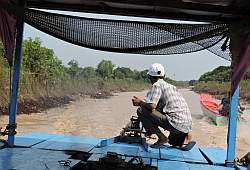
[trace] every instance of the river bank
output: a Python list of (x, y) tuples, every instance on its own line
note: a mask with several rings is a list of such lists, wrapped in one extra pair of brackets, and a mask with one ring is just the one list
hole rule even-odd
[[(127, 123), (132, 115), (136, 115), (136, 109), (138, 108), (132, 106), (131, 98), (135, 95), (137, 96), (144, 97), (145, 91), (141, 92), (128, 92), (116, 93), (111, 97), (107, 99), (95, 99), (87, 97), (72, 101), (68, 104), (55, 108), (49, 109), (40, 113), (30, 114), (29, 115), (23, 114), (17, 116), (17, 123), (18, 127), (17, 129), (18, 135), (31, 132), (37, 132), (60, 133), (72, 135), (91, 136), (106, 138), (118, 135), (122, 129)], [(199, 146), (206, 146), (221, 147), (226, 149), (227, 145), (227, 126), (215, 126), (210, 120), (210, 119), (204, 116), (201, 110), (199, 102), (199, 95), (196, 93), (187, 89), (180, 89), (181, 92), (187, 101), (192, 113), (193, 121), (193, 136)], [(247, 124), (238, 125), (237, 138), (237, 155), (240, 157), (250, 151), (250, 137), (248, 133), (250, 127), (249, 123)], [(4, 127), (8, 121), (8, 116), (0, 116), (1, 126)], [(248, 122), (250, 122), (250, 114), (246, 114)], [(249, 110), (245, 111), (249, 113)]]

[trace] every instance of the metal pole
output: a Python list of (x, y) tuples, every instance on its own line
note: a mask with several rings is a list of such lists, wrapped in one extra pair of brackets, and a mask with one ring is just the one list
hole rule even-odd
[(233, 94), (231, 94), (230, 103), (230, 111), (229, 124), (228, 128), (227, 145), (227, 155), (226, 166), (234, 166), (234, 162), (236, 157), (235, 156), (236, 145), (236, 141), (237, 123), (238, 107), (239, 89), (239, 85)]
[(14, 68), (12, 79), (12, 84), (11, 95), (10, 104), (9, 123), (8, 127), (9, 131), (8, 138), (8, 143), (9, 147), (13, 147), (14, 145), (14, 139), (16, 124), (16, 114), (18, 97), (19, 81), (20, 77), (20, 73), (22, 56), (22, 44), (23, 36), (24, 22), (23, 17), (19, 17), (17, 21), (17, 28), (16, 45), (14, 63)]

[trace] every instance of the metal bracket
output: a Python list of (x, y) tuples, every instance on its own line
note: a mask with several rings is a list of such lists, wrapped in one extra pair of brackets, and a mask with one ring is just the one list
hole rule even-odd
[(8, 124), (4, 130), (2, 132), (2, 128), (0, 128), (0, 136), (10, 135), (14, 135), (12, 136), (16, 135), (17, 132), (16, 131), (17, 124), (11, 124), (13, 125)]
[(237, 157), (236, 159), (232, 160), (234, 161), (225, 160), (225, 163), (227, 167), (233, 167), (237, 165), (238, 161)]
[(244, 166), (247, 167), (250, 165), (250, 152), (247, 153), (247, 154), (242, 157), (242, 158), (238, 160), (239, 163)]

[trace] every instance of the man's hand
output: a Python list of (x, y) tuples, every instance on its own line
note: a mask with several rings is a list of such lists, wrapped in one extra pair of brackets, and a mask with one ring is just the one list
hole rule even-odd
[(142, 101), (141, 99), (136, 96), (133, 96), (132, 101), (134, 106), (140, 106), (140, 105)]
[(132, 101), (134, 106), (138, 106), (145, 107), (147, 109), (152, 111), (152, 110), (156, 109), (156, 104), (150, 103), (146, 103), (138, 97), (137, 96), (133, 96)]

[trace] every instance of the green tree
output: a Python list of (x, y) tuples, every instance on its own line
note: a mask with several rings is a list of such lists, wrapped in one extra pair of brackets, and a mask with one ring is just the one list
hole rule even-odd
[(103, 78), (105, 79), (109, 79), (113, 77), (113, 74), (114, 66), (111, 61), (107, 60), (103, 60), (98, 64), (97, 69), (98, 70), (96, 70), (99, 75)]
[(9, 67), (8, 61), (7, 60), (4, 55), (4, 48), (2, 43), (0, 41), (0, 59), (1, 69), (8, 69)]
[(3, 45), (0, 41), (0, 61), (2, 61), (4, 57), (4, 50)]
[(86, 67), (81, 69), (80, 77), (87, 78), (88, 79), (97, 77), (96, 76), (96, 72), (94, 68), (92, 67)]
[(191, 80), (188, 82), (189, 86), (194, 86), (197, 82), (197, 80)]
[(134, 73), (134, 77), (133, 78), (137, 80), (142, 80), (143, 79), (141, 75), (140, 71), (135, 70), (133, 71)]
[(33, 41), (30, 37), (29, 39), (23, 41), (23, 63), (22, 63), (24, 70), (35, 74), (35, 76), (42, 76), (46, 77), (51, 76), (59, 76), (64, 74), (64, 66), (63, 66), (61, 61), (54, 55), (54, 51), (45, 47), (42, 46), (42, 42), (39, 38), (35, 38)]
[(114, 70), (114, 75), (115, 77), (120, 79), (127, 78), (133, 78), (135, 77), (134, 73), (130, 68), (124, 67), (119, 67)]
[(117, 79), (124, 79), (125, 78), (125, 74), (119, 69), (117, 67), (114, 71), (114, 78)]
[(144, 70), (140, 72), (140, 77), (141, 75), (142, 79), (148, 81), (148, 77), (147, 76), (148, 70)]
[(231, 77), (231, 71), (230, 67), (224, 66), (220, 66), (210, 72), (208, 72), (202, 75), (199, 79), (200, 82), (203, 81), (205, 82), (212, 81), (227, 82), (230, 81)]
[(130, 68), (124, 67), (119, 67), (116, 69), (118, 69), (122, 72), (124, 73), (126, 79), (127, 78), (133, 78), (134, 77), (134, 73)]
[(69, 68), (67, 69), (67, 73), (72, 77), (74, 78), (79, 75), (80, 71), (79, 64), (76, 60), (73, 59), (69, 61), (68, 64)]

